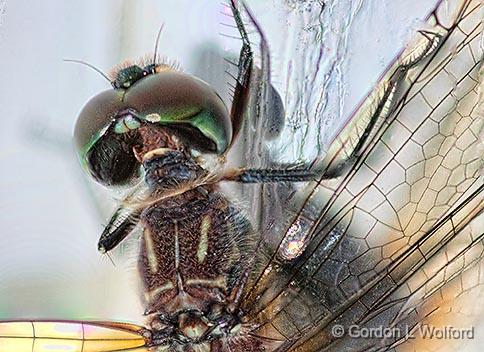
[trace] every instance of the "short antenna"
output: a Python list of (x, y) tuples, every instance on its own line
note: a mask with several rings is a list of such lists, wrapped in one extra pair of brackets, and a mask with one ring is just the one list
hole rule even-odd
[(93, 65), (87, 62), (81, 60), (71, 59), (63, 59), (64, 62), (68, 62), (81, 64), (87, 66), (92, 69), (99, 73), (101, 75), (111, 84), (112, 84), (112, 82), (106, 74), (102, 71)]
[(164, 26), (164, 23), (162, 23), (158, 31), (156, 39), (154, 52), (153, 61), (153, 65), (156, 65), (157, 61), (157, 58), (159, 45), (161, 34), (163, 30)]

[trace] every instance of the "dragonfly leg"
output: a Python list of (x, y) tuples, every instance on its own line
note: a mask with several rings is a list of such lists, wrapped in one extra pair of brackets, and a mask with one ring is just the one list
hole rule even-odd
[(223, 180), (244, 183), (264, 183), (287, 182), (303, 182), (312, 181), (316, 179), (317, 174), (308, 169), (237, 169), (231, 171), (224, 176)]
[(102, 253), (106, 253), (114, 248), (131, 233), (139, 221), (140, 211), (138, 210), (133, 211), (122, 206), (115, 211), (108, 224), (103, 231), (98, 243), (98, 250)]
[(240, 129), (245, 111), (247, 107), (249, 99), (250, 82), (253, 65), (253, 52), (250, 43), (249, 38), (235, 0), (231, 0), (230, 3), (236, 25), (242, 40), (242, 46), (239, 57), (238, 67), (238, 71), (231, 110), (231, 117), (233, 128), (234, 140)]

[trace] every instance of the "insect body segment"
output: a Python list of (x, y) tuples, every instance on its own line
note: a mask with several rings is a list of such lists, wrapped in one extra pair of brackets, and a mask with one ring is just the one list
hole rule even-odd
[[(190, 147), (206, 152), (221, 154), (226, 150), (232, 139), (232, 129), (229, 115), (223, 101), (208, 84), (190, 75), (172, 71), (164, 71), (144, 76), (130, 84), (128, 89), (116, 89), (103, 92), (91, 99), (81, 111), (75, 130), (76, 143), (80, 154), (80, 159), (96, 180), (106, 185), (117, 185), (129, 182), (136, 178), (140, 165), (131, 151), (144, 143), (138, 130), (143, 127), (154, 130), (168, 127), (172, 136), (182, 141), (190, 141)], [(156, 147), (168, 147), (161, 144)]]
[(217, 193), (193, 190), (159, 203), (145, 210), (141, 220), (144, 230), (139, 263), (139, 269), (143, 280), (145, 295), (145, 306), (154, 334), (159, 334), (158, 343), (169, 345), (175, 343), (197, 344), (219, 338), (231, 339), (232, 335), (230, 331), (242, 322), (242, 312), (236, 308), (237, 292), (243, 289), (243, 276), (253, 264), (253, 259), (248, 256), (253, 251), (254, 235), (246, 218), (223, 197)]
[(137, 65), (131, 65), (118, 71), (115, 78), (112, 82), (113, 88), (127, 89), (136, 82), (150, 74), (155, 73), (155, 65), (150, 65), (143, 68)]

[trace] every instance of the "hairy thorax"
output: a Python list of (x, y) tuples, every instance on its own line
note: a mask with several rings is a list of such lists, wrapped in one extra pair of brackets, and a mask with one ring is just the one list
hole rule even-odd
[(237, 308), (237, 298), (243, 287), (248, 270), (253, 262), (249, 256), (253, 245), (253, 236), (248, 220), (220, 194), (202, 189), (196, 189), (161, 201), (145, 210), (142, 216), (144, 230), (139, 261), (139, 268), (143, 282), (146, 313), (149, 317), (149, 324), (157, 336), (153, 338), (157, 345), (165, 346), (166, 351), (227, 351), (231, 350), (264, 351), (263, 344), (256, 338), (250, 336), (250, 325), (245, 323), (243, 313)]

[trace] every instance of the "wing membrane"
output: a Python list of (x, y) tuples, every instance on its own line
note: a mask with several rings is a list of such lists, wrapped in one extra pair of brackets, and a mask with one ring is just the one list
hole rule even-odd
[[(480, 73), (483, 49), (478, 45), (483, 28), (479, 20), (479, 3), (475, 1), (456, 1), (451, 4), (459, 9), (454, 21), (445, 10), (448, 3), (440, 4), (428, 21), (435, 27), (423, 35), (417, 45), (394, 63), (370, 100), (362, 106), (334, 143), (322, 165), (323, 177), (304, 191), (304, 208), (293, 212), (285, 236), (272, 244), (275, 249), (262, 259), (262, 270), (247, 293), (247, 309), (255, 311), (254, 321), (262, 325), (260, 335), (290, 342), (282, 343), (281, 350), (318, 351), (324, 346), (334, 345), (347, 350), (365, 350), (378, 345), (385, 349), (398, 341), (391, 340), (369, 344), (333, 337), (330, 328), (337, 323), (347, 326), (354, 323), (398, 326), (404, 322), (403, 314), (420, 313), (406, 322), (412, 326), (433, 314), (419, 312), (426, 305), (436, 308), (435, 292), (446, 289), (481, 263), (482, 235), (470, 232), (470, 224), (482, 213), (482, 179), (478, 177), (482, 166), (479, 138), (482, 128), (482, 118), (478, 111)], [(443, 275), (439, 281), (429, 276), (430, 269)], [(474, 292), (480, 292), (480, 280)]]
[(102, 352), (125, 351), (139, 352), (148, 351), (145, 338), (141, 335), (143, 328), (132, 324), (108, 322), (85, 322), (63, 321), (12, 321), (8, 322), (0, 322), (0, 351), (31, 352), (55, 351)]

